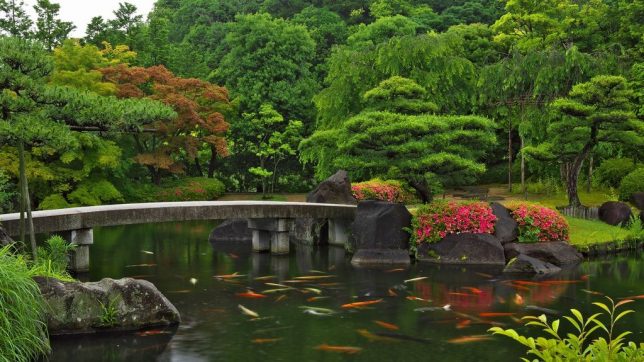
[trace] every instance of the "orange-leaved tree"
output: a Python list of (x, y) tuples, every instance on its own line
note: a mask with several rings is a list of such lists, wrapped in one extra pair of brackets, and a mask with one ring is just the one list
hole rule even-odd
[(199, 151), (210, 151), (208, 176), (212, 178), (217, 157), (228, 157), (228, 148), (225, 136), (229, 126), (224, 115), (230, 108), (228, 92), (226, 88), (199, 79), (178, 77), (163, 66), (141, 67), (130, 67), (121, 63), (116, 66), (100, 69), (105, 79), (117, 85), (117, 96), (124, 98), (148, 98), (160, 101), (172, 107), (178, 115), (174, 120), (155, 122), (147, 126), (154, 132), (133, 134), (138, 153), (133, 160), (147, 168), (154, 183), (159, 184), (164, 174), (192, 173), (201, 176), (204, 172), (199, 160)]

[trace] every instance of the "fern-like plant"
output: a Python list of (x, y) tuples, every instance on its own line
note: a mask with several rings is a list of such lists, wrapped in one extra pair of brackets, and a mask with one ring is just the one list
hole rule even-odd
[[(634, 310), (625, 310), (618, 313), (618, 309), (625, 304), (633, 302), (633, 300), (623, 300), (616, 303), (610, 298), (606, 297), (610, 304), (596, 302), (592, 303), (603, 311), (586, 318), (576, 309), (571, 309), (572, 316), (563, 316), (577, 333), (568, 333), (564, 336), (560, 335), (560, 319), (555, 320), (550, 323), (545, 315), (523, 317), (527, 325), (539, 327), (552, 338), (540, 337), (536, 338), (519, 335), (515, 330), (496, 327), (490, 328), (489, 332), (506, 336), (528, 347), (527, 355), (538, 357), (532, 361), (554, 362), (559, 361), (644, 361), (644, 344), (637, 345), (634, 341), (626, 342), (625, 337), (633, 332), (626, 331), (614, 337), (614, 328), (616, 323)], [(609, 318), (608, 323), (602, 322), (599, 318), (607, 314)], [(527, 358), (522, 358), (523, 361), (531, 361)], [(599, 334), (596, 338), (593, 334)]]

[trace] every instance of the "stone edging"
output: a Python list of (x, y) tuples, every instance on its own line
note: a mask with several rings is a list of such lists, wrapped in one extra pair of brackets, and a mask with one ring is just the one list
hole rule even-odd
[(598, 243), (582, 246), (573, 245), (576, 249), (586, 257), (594, 257), (608, 255), (612, 255), (631, 250), (640, 250), (644, 248), (644, 240), (640, 239), (633, 239), (629, 240), (620, 240), (602, 243)]

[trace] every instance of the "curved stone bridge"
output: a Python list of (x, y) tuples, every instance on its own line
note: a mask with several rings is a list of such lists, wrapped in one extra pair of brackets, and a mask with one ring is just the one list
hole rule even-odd
[[(297, 218), (310, 218), (336, 220), (354, 219), (357, 206), (351, 205), (323, 204), (295, 202), (243, 201), (195, 201), (191, 202), (170, 202), (127, 204), (94, 206), (32, 212), (35, 233), (59, 233), (71, 242), (78, 245), (72, 268), (79, 271), (89, 269), (89, 247), (93, 242), (93, 227), (177, 221), (212, 220), (223, 220), (231, 218), (242, 218), (249, 219), (249, 226), (253, 231), (253, 249), (257, 251), (271, 250), (274, 254), (283, 254), (289, 252), (289, 240), (290, 220)], [(19, 213), (0, 215), (0, 223), (6, 229), (8, 234), (14, 236), (19, 234)], [(346, 222), (333, 222), (329, 230), (335, 235), (335, 239), (346, 237)]]

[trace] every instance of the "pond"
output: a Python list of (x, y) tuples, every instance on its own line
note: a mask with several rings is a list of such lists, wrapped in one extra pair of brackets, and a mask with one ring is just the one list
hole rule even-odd
[[(598, 311), (591, 303), (602, 299), (600, 292), (617, 298), (643, 294), (644, 265), (641, 254), (625, 255), (586, 262), (549, 282), (515, 281), (502, 277), (496, 269), (435, 266), (428, 264), (416, 264), (402, 270), (395, 268), (366, 269), (352, 267), (342, 247), (297, 247), (288, 257), (251, 253), (250, 245), (241, 243), (212, 245), (208, 241), (209, 232), (217, 223), (194, 222), (126, 226), (94, 229), (95, 243), (91, 249), (91, 271), (87, 279), (132, 277), (150, 280), (177, 307), (183, 322), (176, 328), (90, 336), (53, 337), (51, 361), (145, 361), (149, 360), (176, 361), (258, 360), (281, 361), (375, 361), (427, 360), (433, 356), (445, 361), (517, 361), (524, 350), (517, 343), (500, 336), (488, 337), (486, 331), (493, 323), (525, 332), (517, 317), (542, 314), (536, 307), (565, 312), (575, 307), (586, 313)], [(643, 300), (630, 304), (639, 313), (619, 325), (619, 330), (629, 329), (635, 332), (631, 340), (644, 341), (640, 326), (644, 325)], [(258, 292), (284, 288), (265, 283), (286, 284), (295, 289), (267, 293), (267, 298), (249, 298), (237, 295), (251, 289)], [(344, 308), (340, 306), (361, 301), (378, 301), (362, 308)], [(324, 350), (323, 345), (356, 347), (338, 352)], [(261, 316), (254, 319), (242, 313), (239, 304)], [(306, 312), (302, 306), (330, 309), (336, 312), (327, 316), (323, 309)], [(488, 316), (484, 313), (513, 313), (509, 315)], [(427, 279), (404, 282), (421, 276)], [(215, 276), (236, 274), (230, 277), (215, 278)]]

